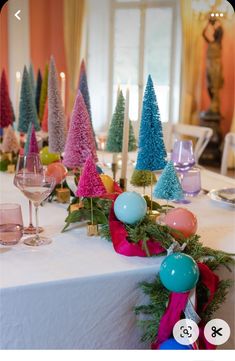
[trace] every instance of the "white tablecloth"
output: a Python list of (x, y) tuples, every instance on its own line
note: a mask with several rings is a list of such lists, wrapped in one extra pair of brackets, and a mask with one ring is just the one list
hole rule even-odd
[[(137, 326), (133, 307), (143, 301), (142, 291), (138, 287), (138, 282), (153, 279), (158, 271), (163, 257), (149, 258), (127, 257), (116, 254), (112, 248), (112, 244), (98, 237), (87, 237), (85, 228), (81, 226), (62, 234), (60, 232), (67, 214), (66, 205), (54, 203), (40, 207), (40, 224), (46, 229), (45, 234), (53, 237), (52, 244), (35, 248), (26, 246), (22, 242), (12, 247), (0, 247), (0, 349), (137, 349), (149, 347), (139, 341), (141, 333)], [(199, 226), (198, 231), (205, 245), (235, 253), (234, 238), (234, 209), (215, 203), (205, 195), (201, 195), (186, 206), (197, 215)], [(26, 225), (28, 221), (28, 201), (12, 184), (13, 176), (1, 172), (0, 177), (1, 186), (0, 190), (1, 202), (16, 202), (21, 204)], [(233, 180), (202, 170), (203, 189), (208, 189), (235, 185)], [(234, 330), (234, 304), (231, 292), (225, 305), (216, 316), (225, 319)], [(232, 347), (232, 338), (223, 348)], [(222, 276), (231, 277), (231, 275), (223, 271)]]

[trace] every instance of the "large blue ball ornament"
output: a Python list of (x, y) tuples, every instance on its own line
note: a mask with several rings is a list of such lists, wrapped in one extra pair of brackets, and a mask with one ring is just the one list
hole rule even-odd
[(159, 348), (159, 350), (192, 350), (192, 346), (190, 345), (183, 345), (177, 342), (174, 338), (170, 338), (162, 343), (161, 344)]
[(123, 193), (119, 195), (115, 201), (114, 206), (114, 212), (116, 216), (121, 222), (129, 224), (134, 224), (141, 220), (146, 214), (147, 210), (147, 204), (144, 198), (139, 194), (135, 192), (123, 192)]
[(169, 290), (173, 292), (177, 292), (181, 293), (186, 292), (194, 288), (198, 281), (199, 277), (199, 270), (197, 264), (191, 256), (181, 253), (173, 253), (165, 258), (160, 267), (159, 275), (161, 281), (165, 287)]

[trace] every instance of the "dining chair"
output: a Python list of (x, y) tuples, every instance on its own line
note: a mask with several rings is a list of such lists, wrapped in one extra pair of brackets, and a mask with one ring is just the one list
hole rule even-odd
[(190, 125), (178, 123), (174, 124), (168, 123), (163, 123), (163, 132), (165, 144), (167, 151), (171, 151), (175, 140), (179, 140), (186, 136), (190, 139), (195, 140), (194, 147), (194, 151), (196, 162), (197, 163), (213, 134), (212, 128), (193, 125)]
[(224, 140), (224, 144), (222, 156), (221, 167), (221, 173), (222, 175), (226, 175), (229, 163), (229, 155), (231, 154), (231, 150), (234, 158), (235, 154), (235, 133), (230, 132), (228, 133), (227, 133)]

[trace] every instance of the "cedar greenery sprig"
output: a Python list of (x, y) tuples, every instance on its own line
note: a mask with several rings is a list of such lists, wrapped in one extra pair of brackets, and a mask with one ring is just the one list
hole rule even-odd
[[(147, 342), (151, 343), (155, 340), (158, 333), (159, 323), (166, 309), (170, 293), (161, 283), (159, 276), (157, 276), (153, 282), (141, 282), (139, 286), (147, 297), (149, 297), (149, 302), (145, 304), (136, 306), (134, 309), (134, 313), (142, 319), (138, 319), (138, 325), (142, 330), (143, 334), (141, 338), (141, 342)], [(230, 280), (221, 280), (219, 283), (213, 299), (203, 312), (200, 311), (202, 304), (208, 301), (209, 293), (205, 286), (199, 281), (197, 285), (197, 290), (198, 308), (197, 312), (202, 320), (206, 323), (212, 318), (214, 313), (221, 307), (221, 305), (225, 300), (231, 286), (233, 282)]]

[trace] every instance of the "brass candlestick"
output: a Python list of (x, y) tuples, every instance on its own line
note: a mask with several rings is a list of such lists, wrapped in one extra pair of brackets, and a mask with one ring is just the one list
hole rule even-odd
[(116, 181), (116, 176), (118, 167), (117, 163), (112, 163), (111, 168), (113, 175), (113, 180)]
[(120, 178), (119, 183), (121, 189), (125, 192), (127, 189), (127, 179), (125, 178)]

